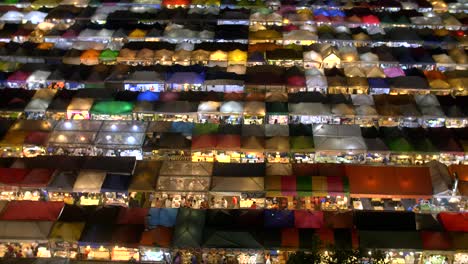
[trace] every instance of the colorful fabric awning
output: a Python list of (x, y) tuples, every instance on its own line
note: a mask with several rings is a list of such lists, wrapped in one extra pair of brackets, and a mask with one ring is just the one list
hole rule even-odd
[(349, 193), (349, 185), (346, 177), (327, 176), (268, 176), (266, 180), (266, 189), (269, 195), (292, 196), (316, 196), (339, 195), (344, 195)]

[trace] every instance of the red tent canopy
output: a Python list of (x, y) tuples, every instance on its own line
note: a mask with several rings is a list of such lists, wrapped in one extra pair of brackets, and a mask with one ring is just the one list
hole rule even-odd
[(324, 223), (323, 215), (323, 211), (317, 211), (299, 210), (295, 210), (294, 213), (295, 223), (295, 227), (298, 228), (313, 228), (317, 229), (322, 227)]
[(47, 186), (55, 170), (53, 169), (32, 169), (24, 178), (19, 185), (19, 186), (24, 187), (32, 187), (36, 188), (45, 187)]
[(30, 173), (30, 169), (16, 168), (0, 168), (0, 183), (4, 184), (13, 185), (18, 184), (23, 181), (26, 176), (26, 175)]
[(239, 150), (241, 147), (241, 139), (240, 135), (218, 135), (216, 149), (223, 150)]
[(421, 237), (423, 245), (423, 249), (428, 250), (449, 250), (453, 247), (452, 246), (451, 240), (449, 234), (444, 232), (440, 232), (422, 231), (421, 233)]
[(147, 208), (133, 208), (121, 207), (119, 211), (119, 214), (117, 220), (117, 224), (124, 224), (126, 225), (131, 224), (144, 225), (146, 222), (146, 218), (148, 214), (149, 209)]
[(171, 246), (171, 244), (173, 233), (173, 228), (170, 228), (162, 226), (159, 226), (155, 228), (148, 231), (144, 231), (142, 234), (140, 242), (141, 245), (150, 246), (166, 247), (167, 248)]
[(353, 211), (341, 212), (325, 211), (324, 214), (324, 226), (328, 228), (338, 229), (339, 228), (352, 228), (354, 224), (353, 221)]
[(53, 202), (31, 201), (10, 201), (7, 205), (1, 215), (0, 220), (21, 220), (52, 221), (56, 221), (61, 212), (64, 205), (64, 202)]
[(400, 167), (378, 166), (350, 165), (346, 167), (346, 174), (349, 178), (350, 192), (353, 197), (383, 197), (418, 198), (431, 197), (433, 193), (432, 188), (432, 182), (430, 172), (428, 167)]
[(174, 6), (178, 5), (179, 6), (183, 6), (181, 5), (185, 6), (190, 5), (190, 2), (192, 1), (186, 0), (163, 0), (162, 3), (163, 6), (167, 6), (169, 5)]
[(199, 136), (194, 136), (193, 135), (191, 148), (197, 150), (201, 150), (205, 149), (210, 150), (214, 149), (217, 145), (218, 143), (218, 139), (216, 135), (197, 135)]
[(447, 231), (460, 232), (468, 232), (468, 213), (456, 213), (442, 212), (438, 214), (438, 219), (442, 224)]
[(47, 142), (49, 135), (49, 133), (47, 132), (43, 132), (36, 131), (28, 133), (24, 140), (24, 144), (27, 144), (39, 146), (45, 146)]
[(300, 241), (299, 240), (299, 230), (295, 228), (285, 228), (281, 230), (281, 245), (282, 247), (291, 248), (299, 248)]

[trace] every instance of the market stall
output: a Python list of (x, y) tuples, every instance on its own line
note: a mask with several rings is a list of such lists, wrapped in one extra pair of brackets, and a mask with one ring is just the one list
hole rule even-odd
[[(0, 257), (17, 256), (25, 258), (38, 257), (50, 258), (51, 256), (50, 249), (48, 243), (48, 235), (53, 225), (52, 221), (1, 221), (2, 230), (0, 233), (0, 239), (5, 242), (0, 243)], [(35, 250), (38, 253), (34, 253)]]
[(300, 123), (305, 124), (326, 124), (330, 122), (332, 114), (331, 115), (330, 107), (321, 103), (289, 103), (288, 105), (290, 118), (289, 122), (296, 124)]
[(219, 110), (220, 114), (220, 120), (222, 123), (231, 124), (241, 124), (242, 122), (242, 115), (244, 111), (244, 106), (242, 102), (234, 101), (228, 101), (226, 102), (225, 102), (221, 105)]
[(142, 146), (144, 142), (145, 134), (147, 123), (136, 121), (105, 121), (102, 126), (99, 133), (97, 135), (94, 143), (96, 148), (97, 155), (124, 157), (135, 157), (140, 160), (142, 159)]
[(290, 136), (289, 140), (290, 140), (291, 151), (292, 155), (292, 161), (295, 163), (313, 163), (315, 160), (315, 154), (314, 141), (313, 137), (307, 136)]
[(90, 111), (93, 105), (94, 101), (94, 99), (90, 98), (73, 98), (67, 108), (67, 119), (79, 120), (86, 119), (90, 119), (91, 117)]
[(424, 199), (429, 199), (433, 196), (432, 183), (429, 168), (425, 167), (391, 167), (375, 166), (353, 165), (349, 165), (345, 167), (349, 182), (353, 208), (359, 210), (374, 210), (397, 211), (416, 210), (417, 206), (415, 199), (421, 199), (422, 204)]
[(267, 162), (276, 163), (289, 163), (290, 161), (290, 145), (288, 137), (284, 136), (276, 136), (265, 139), (265, 154)]
[(93, 146), (97, 133), (101, 127), (103, 121), (79, 120), (75, 120), (71, 121), (59, 121), (50, 135), (48, 143), (48, 149), (49, 153), (60, 155), (66, 154), (75, 156), (92, 155), (96, 155)]
[(76, 180), (78, 176), (78, 172), (74, 170), (66, 171), (68, 170), (56, 170), (50, 182), (47, 187), (47, 192), (49, 201), (62, 201), (67, 204), (74, 204), (75, 200), (71, 194), (73, 191), (73, 187)]
[(27, 119), (41, 119), (45, 117), (45, 114), (48, 107), (54, 97), (56, 93), (56, 90), (44, 89), (39, 89), (41, 90), (37, 90), (33, 97), (32, 97), (30, 102), (26, 106), (24, 109), (25, 114)]
[(244, 124), (257, 124), (259, 125), (264, 123), (265, 113), (266, 111), (264, 102), (252, 101), (250, 101), (245, 103), (243, 111), (243, 119)]
[(155, 120), (157, 121), (190, 122), (194, 122), (198, 119), (196, 115), (198, 104), (192, 102), (184, 101), (172, 101), (168, 102), (159, 102), (155, 104), (154, 108), (155, 116)]
[(102, 204), (102, 195), (100, 194), (101, 188), (106, 176), (106, 172), (94, 170), (81, 170), (78, 175), (76, 180), (73, 186), (73, 192), (80, 193), (79, 198), (75, 203), (84, 206), (94, 205), (98, 205)]
[(206, 102), (202, 102), (198, 105), (198, 109), (197, 111), (199, 116), (197, 120), (201, 123), (212, 123), (216, 124), (220, 122), (219, 113), (219, 109), (221, 105), (221, 103), (220, 102), (212, 101), (208, 101)]
[(48, 136), (54, 125), (54, 121), (30, 120), (17, 120), (9, 129), (0, 142), (1, 150), (0, 152), (2, 156), (7, 157), (13, 156), (14, 157), (32, 157), (45, 154), (46, 150), (45, 148)]
[(174, 161), (165, 161), (161, 168), (156, 186), (155, 200), (153, 204), (159, 201), (161, 207), (173, 208), (186, 207), (199, 208), (205, 206), (208, 200), (206, 192), (209, 190), (212, 166), (214, 166), (210, 163), (198, 162), (198, 163)]
[(267, 193), (267, 199), (273, 202), (271, 208), (307, 209), (311, 210), (339, 210), (348, 209), (349, 195), (348, 182), (346, 177), (326, 176), (291, 176), (269, 175), (265, 182)]
[(164, 77), (159, 72), (151, 71), (135, 71), (130, 74), (124, 82), (124, 88), (125, 90), (145, 92), (145, 91), (156, 92), (163, 92), (165, 89), (164, 85), (165, 83)]
[(243, 163), (263, 163), (265, 160), (264, 150), (264, 146), (265, 142), (263, 137), (249, 136), (245, 136), (241, 137), (241, 153), (240, 162)]
[(132, 102), (122, 101), (101, 101), (99, 102), (95, 102), (90, 110), (91, 119), (96, 120), (132, 120), (133, 118), (132, 112), (134, 106)]
[(288, 106), (287, 103), (283, 102), (266, 102), (266, 118), (265, 122), (268, 124), (284, 124), (282, 125), (288, 124), (289, 120), (288, 110)]

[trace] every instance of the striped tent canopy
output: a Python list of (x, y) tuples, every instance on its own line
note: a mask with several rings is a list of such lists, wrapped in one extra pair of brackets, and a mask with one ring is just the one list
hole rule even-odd
[(268, 196), (326, 196), (331, 194), (334, 195), (344, 195), (349, 193), (349, 186), (347, 177), (327, 176), (267, 176), (265, 183)]

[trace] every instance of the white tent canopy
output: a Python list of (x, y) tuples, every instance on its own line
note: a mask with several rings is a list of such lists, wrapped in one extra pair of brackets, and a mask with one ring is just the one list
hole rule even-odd
[(377, 116), (378, 114), (378, 113), (374, 106), (370, 105), (360, 105), (356, 107), (355, 106), (355, 111), (356, 115), (361, 116)]
[(172, 175), (195, 176), (211, 176), (213, 168), (213, 163), (206, 163), (200, 162), (196, 163), (180, 161), (164, 161), (161, 167), (160, 171), (160, 175), (165, 176)]
[(372, 95), (358, 94), (352, 94), (351, 97), (353, 104), (354, 105), (360, 105), (358, 106), (365, 105), (373, 105), (375, 104)]
[(330, 107), (329, 105), (325, 105), (321, 103), (307, 103), (303, 102), (301, 103), (289, 103), (288, 106), (291, 115), (295, 115), (316, 116), (330, 116), (331, 114)]
[(218, 192), (260, 192), (264, 191), (264, 177), (213, 177), (211, 185), (211, 191)]
[[(32, 82), (37, 82), (46, 81), (49, 76), (50, 74), (51, 76), (51, 72), (49, 71), (36, 70), (28, 77), (26, 81), (29, 83)], [(50, 90), (49, 88), (48, 90)]]
[(99, 193), (106, 176), (106, 172), (104, 171), (92, 170), (81, 170), (74, 184), (73, 191), (76, 192), (82, 192)]
[(27, 112), (45, 112), (47, 109), (50, 103), (50, 101), (42, 99), (32, 99), (25, 108), (24, 111)]
[(242, 114), (244, 109), (243, 104), (243, 103), (235, 101), (229, 101), (224, 103), (223, 103), (220, 108), (220, 112), (223, 113), (227, 113)]
[(202, 177), (198, 176), (194, 177), (174, 176), (160, 176), (157, 182), (156, 189), (159, 191), (176, 191), (181, 192), (204, 191), (208, 191), (210, 184), (210, 177)]
[(202, 112), (200, 113), (207, 112), (218, 112), (219, 109), (221, 104), (219, 103), (221, 102), (211, 101), (207, 101), (205, 102), (201, 102), (198, 106), (198, 112)]
[(364, 151), (368, 149), (363, 138), (361, 137), (341, 137), (319, 136), (314, 136), (314, 140), (315, 146), (316, 151)]
[(11, 240), (22, 241), (41, 241), (48, 240), (48, 236), (54, 222), (46, 221), (0, 221), (0, 240), (6, 240), (13, 241)]
[(315, 136), (334, 137), (360, 137), (361, 135), (361, 130), (359, 126), (357, 125), (334, 125), (320, 124), (318, 125), (314, 125), (313, 128), (313, 134), (315, 138)]
[(440, 106), (440, 104), (435, 94), (425, 94), (423, 95), (414, 95), (415, 100), (417, 105), (421, 107), (424, 106)]

